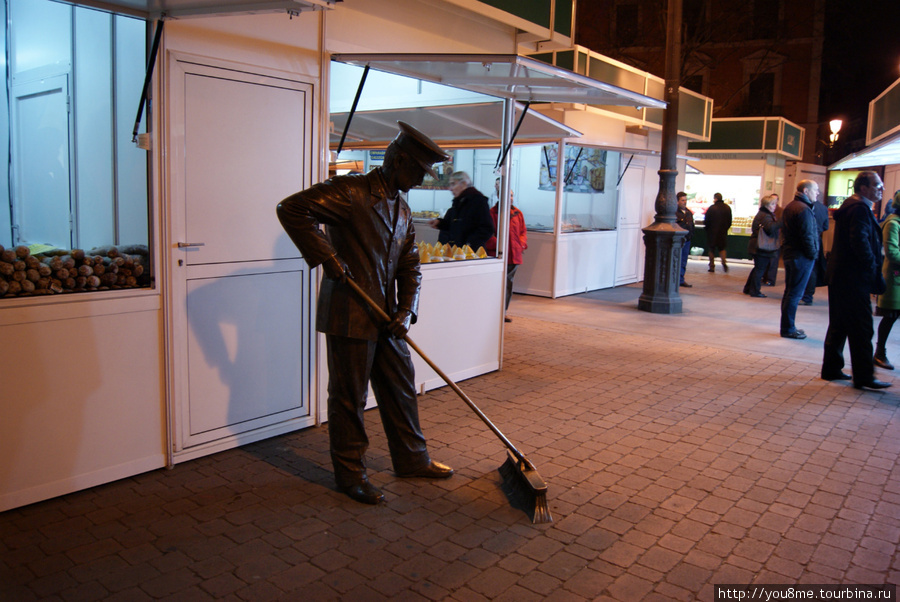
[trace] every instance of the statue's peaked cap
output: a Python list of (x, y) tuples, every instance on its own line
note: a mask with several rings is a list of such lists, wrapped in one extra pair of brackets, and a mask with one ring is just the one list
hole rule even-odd
[(438, 175), (431, 166), (437, 162), (442, 162), (448, 159), (449, 155), (427, 136), (403, 121), (398, 121), (400, 132), (392, 142), (405, 153), (416, 161), (435, 179), (439, 179)]

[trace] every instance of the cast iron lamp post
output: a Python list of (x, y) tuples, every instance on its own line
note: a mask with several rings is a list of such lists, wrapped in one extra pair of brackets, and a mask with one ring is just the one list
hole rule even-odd
[(679, 293), (681, 251), (687, 232), (676, 223), (676, 197), (678, 113), (681, 59), (682, 0), (669, 0), (667, 19), (665, 100), (668, 104), (663, 116), (662, 144), (659, 175), (659, 190), (655, 205), (656, 214), (653, 224), (643, 229), (645, 246), (645, 264), (643, 290), (638, 302), (638, 309), (655, 313), (675, 314), (682, 312), (682, 300)]

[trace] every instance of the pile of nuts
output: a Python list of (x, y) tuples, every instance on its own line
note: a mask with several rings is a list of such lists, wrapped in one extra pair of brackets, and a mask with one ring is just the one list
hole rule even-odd
[(104, 290), (145, 287), (150, 285), (149, 251), (146, 245), (109, 246), (86, 251), (79, 249), (68, 250), (56, 249), (32, 255), (29, 247), (20, 245), (12, 249), (6, 249), (0, 244), (0, 297), (17, 297)]

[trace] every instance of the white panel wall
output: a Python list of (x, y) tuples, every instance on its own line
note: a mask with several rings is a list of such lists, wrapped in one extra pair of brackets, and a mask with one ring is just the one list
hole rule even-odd
[[(454, 264), (430, 264), (422, 266), (423, 276), (418, 321), (410, 330), (410, 336), (438, 367), (456, 381), (499, 369), (499, 353), (503, 311), (503, 300), (498, 292), (505, 277), (504, 265), (501, 260), (488, 259)], [(412, 351), (418, 388), (428, 390), (444, 385), (444, 381)]]
[(137, 298), (39, 306), (27, 304), (5, 309), (0, 314), (0, 340), (14, 343), (0, 346), (0, 382), (3, 388), (0, 437), (0, 511), (158, 468), (165, 465), (165, 442), (161, 334), (158, 296), (145, 296)]
[(616, 246), (618, 237), (616, 231), (602, 231), (600, 232), (576, 233), (564, 235), (559, 238), (556, 260), (556, 296), (562, 296), (611, 287), (615, 285), (616, 269)]

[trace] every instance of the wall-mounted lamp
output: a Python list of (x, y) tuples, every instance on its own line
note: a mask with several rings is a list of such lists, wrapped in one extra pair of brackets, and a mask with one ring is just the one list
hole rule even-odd
[(830, 132), (828, 147), (833, 147), (839, 136), (840, 131), (842, 126), (842, 119), (834, 119), (829, 122)]

